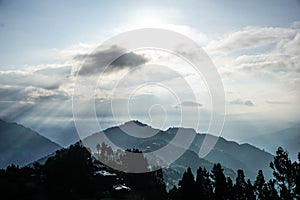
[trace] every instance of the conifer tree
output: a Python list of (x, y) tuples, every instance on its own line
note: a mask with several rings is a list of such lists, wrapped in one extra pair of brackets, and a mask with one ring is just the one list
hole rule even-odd
[(223, 168), (222, 168), (220, 163), (213, 165), (213, 167), (211, 173), (211, 177), (213, 181), (214, 191), (214, 196), (216, 200), (222, 200), (227, 199), (227, 193), (228, 195), (226, 180), (225, 176), (223, 172)]

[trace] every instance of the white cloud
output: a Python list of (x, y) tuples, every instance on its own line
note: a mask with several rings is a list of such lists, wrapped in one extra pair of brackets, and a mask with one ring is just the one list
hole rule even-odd
[(65, 81), (70, 74), (71, 67), (62, 65), (62, 66), (54, 68), (45, 68), (44, 66), (31, 68), (31, 69), (3, 71), (0, 71), (0, 84), (2, 85), (21, 86), (27, 87), (25, 86), (30, 86), (47, 89), (51, 90), (58, 89)]
[(219, 40), (215, 40), (211, 42), (207, 45), (205, 49), (210, 52), (215, 53), (227, 54), (238, 51), (248, 49), (252, 49), (272, 44), (275, 44), (285, 39), (293, 37), (297, 32), (297, 30), (291, 28), (271, 27), (247, 27), (242, 30), (234, 32), (227, 36)]

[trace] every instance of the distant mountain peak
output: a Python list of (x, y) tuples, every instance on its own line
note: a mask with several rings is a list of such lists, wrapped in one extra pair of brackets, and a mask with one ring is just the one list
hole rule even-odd
[(126, 122), (125, 121), (124, 125), (130, 125), (131, 124), (141, 126), (141, 127), (148, 126), (147, 124), (143, 123), (138, 120), (131, 120)]

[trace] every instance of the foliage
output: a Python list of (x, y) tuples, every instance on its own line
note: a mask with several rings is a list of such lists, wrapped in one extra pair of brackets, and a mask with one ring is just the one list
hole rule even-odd
[[(163, 199), (179, 200), (183, 199), (226, 200), (232, 199), (237, 200), (241, 199), (252, 200), (257, 199), (262, 200), (299, 199), (299, 169), (300, 153), (298, 156), (298, 161), (292, 162), (288, 156), (288, 152), (279, 147), (273, 160), (269, 166), (273, 169), (274, 179), (266, 181), (262, 170), (259, 170), (256, 178), (252, 184), (250, 180), (245, 180), (244, 171), (241, 169), (237, 170), (237, 176), (234, 183), (230, 177), (225, 177), (222, 166), (219, 163), (215, 164), (210, 172), (203, 168), (199, 167), (195, 177), (190, 167), (185, 171), (177, 186), (176, 186), (167, 193), (162, 170), (156, 166), (150, 166), (147, 160), (139, 149), (129, 149), (125, 151), (118, 150), (115, 152), (107, 145), (103, 143), (96, 146), (97, 151), (94, 155), (79, 143), (76, 143), (68, 148), (57, 151), (55, 155), (47, 160), (44, 165), (35, 162), (32, 166), (22, 167), (11, 165), (4, 169), (0, 169), (0, 187), (1, 199), (150, 199), (164, 200)], [(99, 161), (95, 158), (113, 163), (117, 165), (123, 165), (124, 169), (135, 168), (134, 163), (144, 168), (147, 173), (127, 173), (114, 170)], [(110, 176), (96, 175), (99, 170), (104, 170), (109, 172)], [(112, 188), (117, 185), (123, 185), (126, 190), (117, 191)], [(156, 172), (148, 169), (156, 167)]]

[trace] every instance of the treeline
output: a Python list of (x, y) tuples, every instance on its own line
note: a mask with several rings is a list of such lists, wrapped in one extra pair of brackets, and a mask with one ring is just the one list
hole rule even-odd
[[(96, 146), (97, 152), (93, 154), (79, 143), (76, 143), (68, 148), (57, 151), (55, 156), (49, 158), (44, 165), (35, 162), (32, 166), (20, 167), (12, 165), (0, 170), (0, 199), (132, 199), (154, 199), (159, 200), (167, 199), (174, 200), (189, 199), (226, 200), (259, 199), (264, 200), (271, 199), (275, 200), (283, 199), (292, 200), (300, 198), (300, 154), (298, 154), (298, 161), (293, 162), (289, 159), (287, 151), (282, 148), (278, 148), (276, 155), (270, 165), (273, 171), (274, 178), (266, 182), (262, 170), (260, 170), (255, 181), (246, 180), (243, 170), (238, 170), (237, 175), (235, 180), (225, 176), (221, 164), (215, 164), (210, 172), (200, 167), (194, 176), (190, 168), (187, 169), (182, 178), (174, 188), (169, 191), (166, 190), (166, 185), (163, 178), (163, 173), (161, 169), (150, 172), (148, 162), (138, 149), (130, 149), (126, 151), (114, 151), (104, 143)], [(134, 167), (135, 164), (139, 163), (139, 167), (144, 166), (147, 173), (125, 173), (121, 171), (116, 171), (97, 160), (101, 160), (111, 164), (120, 165), (125, 169)], [(132, 160), (132, 153), (138, 153), (138, 159)]]

